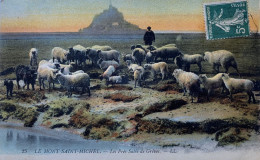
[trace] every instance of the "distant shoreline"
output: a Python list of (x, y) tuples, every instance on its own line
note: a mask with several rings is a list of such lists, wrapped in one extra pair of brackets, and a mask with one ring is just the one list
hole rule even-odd
[[(127, 34), (93, 34), (78, 32), (0, 32), (0, 35), (21, 35), (30, 34), (45, 35), (49, 34), (50, 35), (62, 35), (66, 34), (81, 35), (92, 36), (109, 35), (143, 35), (142, 33), (130, 34), (125, 33)], [(183, 32), (179, 31), (181, 32), (175, 31), (154, 31), (156, 35), (157, 34), (205, 34), (205, 32)], [(251, 32), (250, 35), (256, 34), (255, 32)], [(260, 32), (256, 33), (259, 35), (260, 35)]]
[[(127, 33), (123, 34), (125, 33), (119, 34), (91, 34), (79, 32), (0, 32), (0, 34), (72, 34), (87, 35), (137, 35), (141, 34), (142, 36), (142, 33), (130, 34)], [(173, 33), (180, 34), (205, 34), (205, 32), (185, 32), (169, 31), (153, 31), (157, 34), (175, 34)]]

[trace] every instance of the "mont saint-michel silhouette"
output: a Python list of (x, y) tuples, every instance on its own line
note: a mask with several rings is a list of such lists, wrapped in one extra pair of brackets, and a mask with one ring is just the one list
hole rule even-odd
[(145, 30), (140, 28), (136, 25), (132, 24), (124, 19), (124, 17), (122, 13), (118, 11), (119, 10), (110, 3), (109, 8), (103, 11), (102, 13), (95, 15), (93, 19), (91, 24), (87, 27), (79, 30), (79, 32), (81, 32), (87, 34), (144, 34)]

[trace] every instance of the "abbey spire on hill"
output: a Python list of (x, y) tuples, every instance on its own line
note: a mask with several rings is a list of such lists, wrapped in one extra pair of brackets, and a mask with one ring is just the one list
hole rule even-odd
[(112, 7), (111, 1), (109, 7), (109, 8), (105, 10), (101, 13), (97, 15), (95, 15), (93, 19), (91, 24), (87, 27), (79, 30), (79, 32), (82, 32), (88, 34), (144, 34), (145, 30), (141, 29), (136, 25), (130, 23), (125, 20), (123, 15), (122, 13), (118, 11), (118, 9), (113, 6)]

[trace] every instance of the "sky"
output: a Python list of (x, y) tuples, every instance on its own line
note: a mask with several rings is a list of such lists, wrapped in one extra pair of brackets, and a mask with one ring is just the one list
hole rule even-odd
[[(0, 0), (0, 32), (76, 32), (81, 28), (87, 27), (92, 21), (94, 15), (100, 13), (109, 6), (109, 0)], [(144, 29), (149, 25), (155, 31), (205, 32), (205, 29), (203, 11), (203, 3), (222, 1), (220, 0), (111, 0), (113, 5), (121, 12), (122, 12), (126, 20)], [(248, 0), (249, 7), (249, 13), (251, 14), (259, 27), (260, 25), (260, 4), (259, 0)], [(250, 18), (250, 28), (253, 32), (257, 29)]]

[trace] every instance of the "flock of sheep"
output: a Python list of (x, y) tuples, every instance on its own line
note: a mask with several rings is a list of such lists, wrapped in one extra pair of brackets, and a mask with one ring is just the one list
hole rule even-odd
[[(155, 79), (158, 73), (161, 74), (163, 80), (169, 75), (168, 62), (171, 57), (175, 65), (180, 69), (175, 69), (172, 74), (178, 83), (182, 88), (185, 95), (187, 91), (192, 98), (193, 103), (193, 96), (199, 96), (202, 84), (207, 91), (208, 95), (208, 99), (213, 90), (218, 88), (222, 88), (222, 91), (228, 90), (232, 101), (232, 93), (236, 90), (242, 92), (247, 92), (249, 97), (248, 102), (250, 103), (252, 98), (255, 104), (255, 98), (252, 91), (254, 87), (253, 82), (247, 79), (237, 79), (229, 77), (227, 73), (229, 68), (233, 67), (240, 76), (234, 56), (231, 52), (224, 50), (220, 50), (212, 52), (205, 52), (203, 55), (197, 54), (192, 55), (184, 54), (179, 50), (175, 44), (169, 44), (158, 48), (151, 46), (135, 45), (131, 46), (132, 53), (123, 56), (123, 59), (126, 63), (129, 71), (132, 71), (134, 76), (135, 88), (138, 83), (141, 87), (141, 82), (145, 81), (144, 72), (149, 71)], [(78, 70), (75, 72), (70, 72), (80, 67), (86, 67), (86, 61), (88, 60), (92, 62), (92, 66), (101, 68), (104, 72), (100, 76), (100, 80), (106, 79), (106, 84), (123, 84), (128, 82), (128, 76), (113, 75), (120, 65), (121, 53), (118, 51), (113, 49), (109, 46), (101, 46), (97, 45), (86, 48), (80, 45), (76, 45), (66, 50), (59, 47), (54, 47), (52, 50), (52, 60), (41, 60), (38, 64), (38, 52), (36, 48), (32, 48), (29, 53), (30, 62), (30, 66), (19, 65), (16, 69), (16, 73), (18, 88), (23, 87), (26, 85), (28, 90), (31, 83), (33, 90), (34, 88), (36, 75), (39, 83), (40, 89), (45, 89), (44, 81), (47, 80), (49, 84), (49, 91), (51, 87), (52, 82), (54, 87), (54, 82), (58, 81), (62, 86), (66, 88), (68, 92), (68, 96), (72, 96), (72, 91), (81, 88), (82, 94), (87, 90), (90, 97), (90, 76), (82, 70)], [(213, 65), (213, 69), (218, 73), (214, 77), (209, 78), (204, 74), (197, 75), (194, 73), (190, 72), (190, 65), (197, 64), (199, 68), (199, 74), (202, 68), (201, 63), (203, 60)], [(219, 73), (219, 68), (220, 66), (224, 68), (226, 73)], [(145, 60), (146, 64), (142, 65)], [(6, 91), (10, 91), (10, 88)]]

